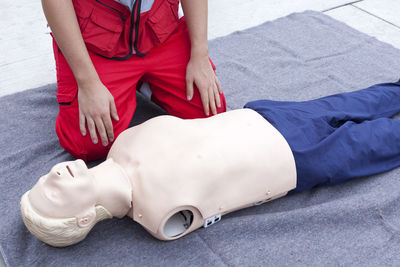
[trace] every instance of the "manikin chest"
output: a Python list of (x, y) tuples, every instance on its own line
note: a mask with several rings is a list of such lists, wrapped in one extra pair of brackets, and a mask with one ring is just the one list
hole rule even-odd
[(241, 208), (260, 204), (284, 195), (296, 186), (296, 175), (294, 159), (290, 149), (282, 135), (263, 118), (253, 110), (236, 110), (207, 119), (183, 120), (168, 116), (158, 117), (121, 134), (116, 141), (109, 155), (125, 169), (132, 183), (133, 189), (133, 210), (130, 216), (148, 230), (151, 234), (160, 239), (169, 240), (178, 238), (202, 226), (207, 226), (219, 220), (222, 215)]

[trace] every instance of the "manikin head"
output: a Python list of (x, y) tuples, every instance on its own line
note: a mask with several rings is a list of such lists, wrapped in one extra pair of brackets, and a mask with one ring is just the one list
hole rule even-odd
[[(110, 218), (114, 215), (120, 217), (124, 216), (127, 212), (127, 208), (121, 208), (117, 202), (121, 200), (121, 206), (124, 206), (125, 199), (131, 197), (131, 190), (121, 189), (114, 190), (113, 186), (109, 187), (111, 194), (108, 195), (107, 185), (103, 185), (100, 172), (94, 169), (88, 169), (82, 160), (65, 162), (60, 163), (54, 166), (49, 173), (41, 177), (32, 189), (24, 194), (21, 200), (21, 211), (24, 223), (31, 232), (38, 238), (49, 245), (56, 246), (68, 246), (79, 242), (84, 239), (89, 232), (96, 223), (104, 219)], [(112, 180), (113, 163), (111, 159), (98, 166), (102, 170), (101, 165), (107, 165), (105, 173), (102, 171), (109, 180)], [(110, 203), (104, 200), (105, 196), (113, 197), (115, 203)], [(115, 176), (119, 176), (117, 172)]]

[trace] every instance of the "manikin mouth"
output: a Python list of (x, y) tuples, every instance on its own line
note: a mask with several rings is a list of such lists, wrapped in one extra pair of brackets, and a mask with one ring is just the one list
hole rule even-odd
[(66, 167), (71, 176), (74, 177), (74, 175), (71, 169), (67, 164)]

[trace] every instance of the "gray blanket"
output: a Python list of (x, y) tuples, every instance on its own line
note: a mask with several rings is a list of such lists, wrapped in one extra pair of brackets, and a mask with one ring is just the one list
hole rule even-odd
[[(232, 266), (248, 265), (265, 266), (337, 265), (341, 266), (356, 265), (368, 266), (387, 265), (399, 265), (400, 258), (400, 168), (384, 174), (351, 181), (338, 186), (317, 188), (303, 193), (293, 194), (267, 204), (239, 211), (222, 217), (222, 221), (206, 229), (201, 229), (177, 241), (164, 242), (154, 239), (138, 224), (128, 218), (103, 221), (95, 227), (84, 242), (67, 248), (53, 248), (39, 241), (27, 231), (21, 219), (19, 211), (19, 200), (22, 194), (33, 186), (41, 175), (46, 174), (54, 164), (72, 158), (59, 147), (54, 130), (54, 123), (58, 109), (55, 97), (55, 84), (0, 98), (0, 194), (0, 250), (7, 264), (11, 266), (118, 265), (148, 265), (185, 266), (189, 265)], [(390, 46), (317, 12), (294, 14), (260, 26), (211, 41), (210, 50), (230, 108), (240, 108), (248, 101), (258, 99), (293, 100), (305, 100), (345, 91), (360, 89), (376, 83), (394, 81), (400, 79), (400, 51)], [(135, 124), (161, 112), (141, 99)]]

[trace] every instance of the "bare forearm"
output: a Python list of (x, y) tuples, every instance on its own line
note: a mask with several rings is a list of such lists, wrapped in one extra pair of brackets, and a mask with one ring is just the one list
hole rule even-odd
[(209, 60), (208, 53), (207, 26), (208, 28), (208, 0), (181, 0), (183, 10), (185, 15), (186, 21), (190, 36), (191, 44), (191, 52), (190, 59), (187, 66), (186, 73), (186, 80), (187, 98), (190, 102), (194, 93), (194, 85), (196, 85), (200, 95), (204, 110), (205, 115), (209, 116), (210, 109), (213, 115), (217, 114), (217, 108), (221, 108), (221, 102), (220, 95), (222, 92), (218, 79)]
[(207, 38), (208, 16), (208, 0), (181, 0), (182, 7), (184, 12), (190, 36), (191, 42), (191, 56), (208, 56), (208, 42)]
[(71, 0), (42, 0), (42, 6), (46, 17), (58, 45), (69, 64), (79, 85), (99, 80), (99, 78), (91, 60), (81, 34), (75, 13), (72, 2)]

